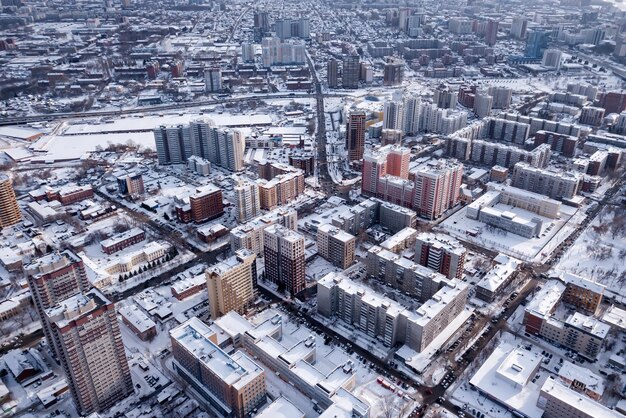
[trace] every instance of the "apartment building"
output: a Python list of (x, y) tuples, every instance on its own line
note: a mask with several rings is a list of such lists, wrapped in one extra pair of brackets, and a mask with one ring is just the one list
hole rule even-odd
[(292, 209), (277, 209), (273, 211), (235, 228), (230, 231), (231, 250), (234, 252), (241, 248), (245, 248), (258, 255), (263, 254), (264, 250), (264, 242), (263, 235), (265, 228), (275, 224), (279, 224), (287, 228), (297, 230), (297, 212)]
[(414, 312), (408, 310), (396, 302), (381, 295), (369, 288), (356, 283), (341, 273), (330, 273), (318, 281), (318, 313), (329, 318), (334, 317), (354, 327), (368, 336), (381, 339), (385, 346), (390, 347), (396, 344), (405, 344), (416, 351), (421, 352), (441, 333), (464, 308), (468, 288), (464, 283), (455, 281), (451, 286), (445, 286), (435, 295)]
[(210, 310), (212, 319), (215, 319), (231, 311), (236, 311), (242, 314), (246, 311), (254, 300), (255, 294), (256, 274), (256, 255), (249, 250), (245, 249), (240, 249), (232, 256), (219, 263), (209, 267), (205, 272), (208, 291), (208, 297)]
[(48, 325), (51, 335), (50, 345), (54, 347), (66, 376), (67, 382), (79, 413), (84, 416), (110, 408), (134, 392), (133, 384), (121, 336), (114, 304), (95, 288), (87, 292), (80, 292), (60, 301), (44, 310), (44, 320)]
[(376, 196), (379, 194), (385, 194), (382, 187), (379, 192), (379, 180), (387, 175), (397, 177), (401, 179), (408, 179), (410, 156), (410, 149), (391, 145), (387, 145), (380, 148), (374, 149), (370, 149), (364, 154), (362, 170), (362, 192), (370, 196)]
[(319, 254), (325, 259), (329, 261), (334, 265), (345, 270), (354, 263), (355, 257), (355, 250), (356, 238), (352, 235), (330, 224), (324, 224), (317, 229), (317, 244)]
[(174, 369), (206, 402), (218, 416), (242, 418), (248, 417), (254, 410), (266, 402), (266, 395), (265, 370), (243, 352), (239, 350), (229, 355), (218, 346), (218, 337), (215, 332), (200, 320), (194, 317), (170, 331)]
[(79, 292), (85, 292), (89, 290), (90, 286), (82, 259), (69, 249), (59, 253), (51, 253), (36, 259), (24, 267), (25, 272), (34, 303), (41, 322), (44, 333), (57, 358), (60, 353), (56, 352), (56, 348), (52, 343), (52, 333), (49, 325), (46, 321), (45, 310), (59, 302)]
[(462, 181), (463, 165), (453, 160), (439, 160), (434, 164), (421, 167), (415, 172), (414, 203), (413, 207), (419, 216), (428, 219), (434, 219), (438, 218), (446, 211), (457, 204), (459, 200), (460, 188)]
[(373, 246), (368, 252), (366, 262), (367, 272), (370, 277), (378, 279), (408, 295), (413, 296), (418, 300), (424, 302), (428, 300), (444, 286), (453, 282), (445, 276), (427, 267), (421, 265), (411, 260), (379, 246)]
[(259, 189), (258, 184), (247, 181), (241, 182), (234, 188), (236, 200), (237, 218), (237, 222), (244, 223), (254, 218), (260, 214), (260, 202)]
[[(362, 111), (354, 111), (349, 115), (346, 130), (346, 149), (348, 153), (348, 158), (349, 162), (361, 160), (363, 156), (365, 140), (365, 130), (366, 114)], [(344, 75), (345, 73), (345, 60), (344, 62)], [(345, 79), (344, 82), (344, 87), (349, 88), (345, 84)]]
[(548, 196), (553, 199), (570, 199), (577, 195), (582, 187), (583, 176), (581, 173), (560, 171), (544, 169), (533, 167), (526, 163), (520, 162), (515, 165), (512, 178), (512, 186), (533, 192)]
[(223, 216), (224, 210), (223, 199), (221, 189), (211, 184), (204, 186), (196, 189), (195, 193), (189, 197), (189, 201), (191, 214), (191, 219), (196, 223), (200, 223)]
[(12, 185), (10, 178), (6, 174), (2, 173), (0, 175), (0, 229), (6, 227), (13, 225), (20, 221), (22, 217), (21, 214)]
[(271, 180), (262, 179), (257, 181), (259, 196), (260, 208), (268, 210), (272, 210), (278, 206), (287, 204), (298, 197), (304, 190), (304, 171), (295, 169), (294, 171), (284, 174), (278, 175)]
[(457, 240), (448, 236), (430, 233), (423, 233), (416, 236), (415, 253), (415, 261), (421, 265), (429, 268), (444, 275), (450, 279), (454, 278), (461, 279), (464, 271), (465, 258), (467, 251)]
[(599, 417), (608, 418), (613, 418), (624, 417), (620, 413), (606, 407), (592, 399), (585, 396), (581, 396), (581, 394), (557, 381), (553, 377), (549, 377), (545, 382), (541, 389), (537, 405), (544, 410), (543, 418), (560, 418), (564, 417), (573, 418), (595, 418)]
[(296, 231), (287, 228), (283, 226), (274, 224), (266, 228), (263, 233), (264, 247), (265, 271), (265, 279), (278, 285), (280, 289), (284, 289), (293, 296), (299, 293), (306, 287), (305, 276), (305, 250), (304, 237)]

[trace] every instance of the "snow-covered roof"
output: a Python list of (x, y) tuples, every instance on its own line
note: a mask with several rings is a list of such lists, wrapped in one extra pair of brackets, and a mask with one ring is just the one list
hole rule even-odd
[(601, 396), (604, 391), (604, 382), (602, 378), (586, 368), (577, 365), (568, 361), (565, 361), (558, 372), (558, 376), (563, 379), (565, 383), (569, 384), (575, 380), (585, 385), (585, 390), (591, 390)]
[(140, 332), (144, 332), (156, 326), (155, 322), (151, 319), (142, 311), (135, 305), (124, 306), (117, 311)]
[(256, 415), (256, 418), (304, 418), (305, 414), (285, 397), (281, 396), (271, 403), (265, 408)]
[(565, 386), (552, 378), (548, 378), (545, 382), (541, 389), (542, 394), (549, 394), (555, 398), (567, 404), (570, 408), (574, 408), (582, 413), (581, 415), (587, 416), (608, 418), (617, 417), (623, 417), (622, 415), (604, 406), (588, 397)]

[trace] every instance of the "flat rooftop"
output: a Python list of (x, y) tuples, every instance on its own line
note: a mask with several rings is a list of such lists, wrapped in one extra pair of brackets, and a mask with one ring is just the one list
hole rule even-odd
[(582, 412), (587, 416), (609, 418), (624, 417), (621, 414), (604, 406), (588, 397), (572, 390), (562, 384), (551, 378), (548, 378), (545, 382), (541, 389), (542, 394), (548, 394), (566, 403), (571, 407)]

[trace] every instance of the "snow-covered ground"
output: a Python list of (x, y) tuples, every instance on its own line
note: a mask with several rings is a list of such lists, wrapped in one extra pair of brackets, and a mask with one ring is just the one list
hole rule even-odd
[(622, 292), (626, 279), (626, 212), (618, 206), (606, 206), (583, 232), (568, 251), (561, 259), (555, 268), (556, 271), (565, 271), (577, 274), (607, 286), (608, 290), (620, 296), (624, 293)]
[[(571, 233), (574, 227), (570, 221), (577, 213), (577, 208), (561, 205), (561, 219), (549, 219), (525, 210), (499, 204), (500, 209), (510, 210), (523, 217), (529, 219), (536, 217), (541, 218), (544, 222), (541, 237), (529, 239), (498, 228), (491, 228), (479, 220), (470, 219), (466, 215), (467, 208), (462, 208), (443, 222), (441, 226), (452, 235), (474, 243), (524, 260), (531, 261), (548, 256), (550, 251)], [(471, 230), (479, 230), (478, 235), (472, 236), (467, 233)], [(554, 244), (550, 243), (554, 240)]]

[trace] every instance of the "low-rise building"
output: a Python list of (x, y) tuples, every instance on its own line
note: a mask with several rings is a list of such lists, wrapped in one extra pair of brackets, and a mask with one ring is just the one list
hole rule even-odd
[(142, 341), (148, 341), (155, 337), (157, 333), (155, 322), (151, 319), (134, 304), (120, 308), (118, 311), (122, 318), (122, 320)]
[(112, 254), (122, 250), (126, 248), (142, 241), (145, 239), (145, 233), (142, 229), (138, 228), (134, 228), (112, 236), (109, 238), (101, 242), (101, 247), (103, 252), (107, 254)]
[(599, 417), (608, 418), (614, 418), (623, 417), (619, 413), (606, 407), (590, 398), (564, 385), (551, 377), (549, 377), (545, 382), (541, 389), (540, 396), (537, 402), (538, 406), (544, 409), (543, 417), (548, 418), (595, 418)]

